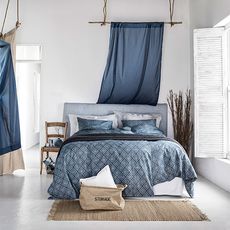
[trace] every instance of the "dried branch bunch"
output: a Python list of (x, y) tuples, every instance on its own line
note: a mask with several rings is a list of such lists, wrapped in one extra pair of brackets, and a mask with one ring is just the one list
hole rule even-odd
[(191, 143), (193, 131), (192, 113), (191, 108), (192, 104), (191, 91), (187, 90), (184, 97), (182, 90), (177, 94), (172, 91), (174, 90), (170, 90), (169, 93), (167, 100), (169, 106), (172, 114), (173, 127), (174, 133), (174, 138), (183, 146), (191, 160)]

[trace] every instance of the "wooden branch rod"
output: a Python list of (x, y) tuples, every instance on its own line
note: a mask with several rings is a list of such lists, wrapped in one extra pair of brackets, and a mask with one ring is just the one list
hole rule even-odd
[[(107, 22), (106, 20), (106, 22), (100, 21), (91, 21), (87, 23), (94, 24), (99, 24), (103, 25), (107, 24), (111, 24), (111, 22)], [(174, 25), (181, 24), (183, 23), (181, 22), (177, 22), (179, 21), (175, 22), (164, 22), (164, 24)], [(142, 23), (142, 22), (127, 22), (130, 23)], [(143, 24), (144, 23), (146, 22), (143, 22)]]

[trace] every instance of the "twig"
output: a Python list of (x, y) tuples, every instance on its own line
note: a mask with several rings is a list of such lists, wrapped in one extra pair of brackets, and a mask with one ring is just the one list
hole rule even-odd
[(173, 124), (174, 138), (183, 146), (187, 153), (190, 159), (191, 159), (191, 140), (193, 132), (193, 125), (191, 115), (191, 107), (192, 105), (191, 92), (189, 89), (185, 94), (185, 98), (184, 98), (182, 90), (181, 92), (180, 90), (178, 94), (173, 93), (172, 89), (171, 91), (170, 89), (169, 94), (169, 95), (167, 99), (168, 104), (171, 111)]

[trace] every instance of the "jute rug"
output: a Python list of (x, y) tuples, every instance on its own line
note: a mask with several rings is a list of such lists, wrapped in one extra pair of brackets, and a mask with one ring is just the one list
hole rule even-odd
[(73, 201), (54, 201), (47, 220), (62, 221), (203, 221), (208, 220), (207, 216), (200, 211), (196, 206), (189, 201), (169, 201), (151, 200), (153, 201), (126, 200), (126, 204), (124, 210), (120, 211), (86, 211), (82, 210), (77, 200)]

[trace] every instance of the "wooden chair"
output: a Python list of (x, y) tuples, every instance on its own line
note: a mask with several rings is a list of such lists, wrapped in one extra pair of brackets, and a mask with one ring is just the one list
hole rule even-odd
[[(66, 140), (66, 138), (68, 123), (66, 122), (45, 122), (46, 138), (46, 143), (48, 143), (50, 139), (56, 138), (60, 138), (64, 140)], [(44, 152), (45, 154), (46, 152), (46, 156), (49, 157), (49, 153), (58, 153), (60, 148), (53, 146), (48, 146), (50, 147), (45, 146), (43, 147), (41, 147), (41, 155), (40, 170), (40, 174), (42, 174), (43, 164), (44, 157), (43, 159)], [(55, 128), (55, 127), (63, 130), (63, 134), (55, 133), (51, 133), (49, 132), (49, 128)]]

